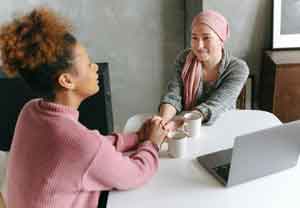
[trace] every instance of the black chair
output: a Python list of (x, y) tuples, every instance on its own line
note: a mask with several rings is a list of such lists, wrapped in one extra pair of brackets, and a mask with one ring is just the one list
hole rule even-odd
[(9, 151), (12, 140), (16, 122), (19, 114), (24, 104), (31, 99), (36, 97), (29, 87), (26, 85), (22, 79), (18, 78), (9, 79), (5, 78), (0, 78), (0, 97), (1, 95), (0, 102), (0, 150), (5, 151)]
[(100, 89), (98, 93), (94, 95), (83, 101), (79, 108), (80, 114), (79, 121), (90, 129), (98, 129), (101, 133), (101, 134), (105, 135), (109, 134), (113, 132), (113, 118), (111, 98), (111, 93), (109, 73), (109, 67), (108, 63), (97, 63), (99, 70), (98, 69), (99, 77), (99, 81)]
[[(24, 104), (30, 100), (37, 97), (33, 92), (21, 78), (15, 78), (11, 79), (5, 78), (0, 78), (0, 150), (5, 151), (9, 151), (12, 140), (16, 122), (19, 114)], [(98, 71), (100, 74), (99, 78), (100, 90), (98, 93), (84, 101), (79, 107), (80, 115), (79, 121), (90, 129), (96, 129), (105, 135), (111, 133), (113, 130), (113, 118), (111, 100), (111, 94), (109, 78), (109, 67), (108, 63), (97, 63), (100, 68)]]

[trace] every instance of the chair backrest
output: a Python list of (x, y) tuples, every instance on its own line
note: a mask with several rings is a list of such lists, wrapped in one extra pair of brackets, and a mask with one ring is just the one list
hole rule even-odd
[(129, 118), (126, 123), (123, 129), (123, 132), (126, 133), (134, 132), (139, 130), (139, 129), (146, 119), (150, 118), (150, 117), (155, 114), (147, 113), (143, 113), (145, 114), (137, 114)]
[(24, 104), (29, 100), (36, 97), (30, 88), (25, 83), (21, 78), (12, 78), (14, 79), (1, 78), (0, 81), (0, 149), (7, 152), (10, 148), (12, 138), (18, 116)]
[[(9, 151), (13, 136), (16, 122), (19, 114), (24, 104), (30, 100), (37, 97), (24, 81), (20, 78), (9, 79), (1, 76), (0, 81), (0, 150)], [(79, 107), (80, 115), (79, 120), (90, 129), (97, 129), (103, 134), (107, 134), (113, 132), (113, 119), (111, 99), (111, 94), (109, 76), (109, 67), (108, 63), (97, 63), (101, 70), (97, 70), (100, 74), (99, 79), (100, 90), (98, 93), (84, 101)]]
[(109, 71), (109, 67), (108, 63), (97, 63), (99, 68), (98, 72), (99, 74), (99, 81), (100, 89), (98, 93), (94, 95), (83, 101), (79, 108), (80, 114), (79, 121), (90, 129), (95, 129), (99, 130), (102, 134), (106, 135), (113, 132), (113, 115), (112, 110), (111, 93), (110, 82)]

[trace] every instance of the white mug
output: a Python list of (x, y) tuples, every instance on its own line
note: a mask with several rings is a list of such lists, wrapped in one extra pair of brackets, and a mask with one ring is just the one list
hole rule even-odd
[(186, 154), (187, 144), (187, 140), (188, 138), (184, 132), (180, 132), (174, 131), (176, 132), (171, 132), (168, 137), (169, 137), (168, 142), (168, 152), (171, 157), (178, 158), (184, 157)]
[(197, 138), (201, 135), (200, 134), (202, 123), (202, 117), (200, 113), (193, 112), (189, 112), (184, 115), (185, 120), (184, 125), (184, 129), (188, 134), (188, 135), (193, 138)]

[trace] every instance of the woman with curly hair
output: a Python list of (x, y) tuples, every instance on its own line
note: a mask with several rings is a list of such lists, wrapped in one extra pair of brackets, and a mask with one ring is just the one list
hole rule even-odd
[[(91, 62), (85, 49), (71, 33), (71, 29), (65, 20), (47, 8), (39, 8), (3, 26), (0, 30), (0, 50), (5, 72), (10, 75), (17, 74), (21, 76), (33, 90), (39, 93), (43, 97), (29, 101), (22, 109), (17, 122), (13, 138), (8, 167), (7, 207), (12, 208), (28, 207), (33, 208), (84, 208), (96, 208), (101, 191), (114, 188), (123, 190), (137, 187), (147, 182), (153, 175), (157, 169), (159, 161), (158, 156), (158, 148), (167, 134), (160, 126), (160, 120), (154, 118), (142, 127), (139, 132), (130, 134), (113, 134), (105, 137), (97, 131), (88, 129), (78, 122), (78, 107), (83, 100), (99, 91), (98, 82), (97, 65)], [(132, 149), (134, 153), (127, 157), (121, 153)]]

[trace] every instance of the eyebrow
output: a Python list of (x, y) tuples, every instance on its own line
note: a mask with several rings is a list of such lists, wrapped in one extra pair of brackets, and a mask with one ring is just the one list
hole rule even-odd
[(212, 35), (209, 33), (203, 33), (199, 34), (195, 33), (192, 33), (192, 35)]

